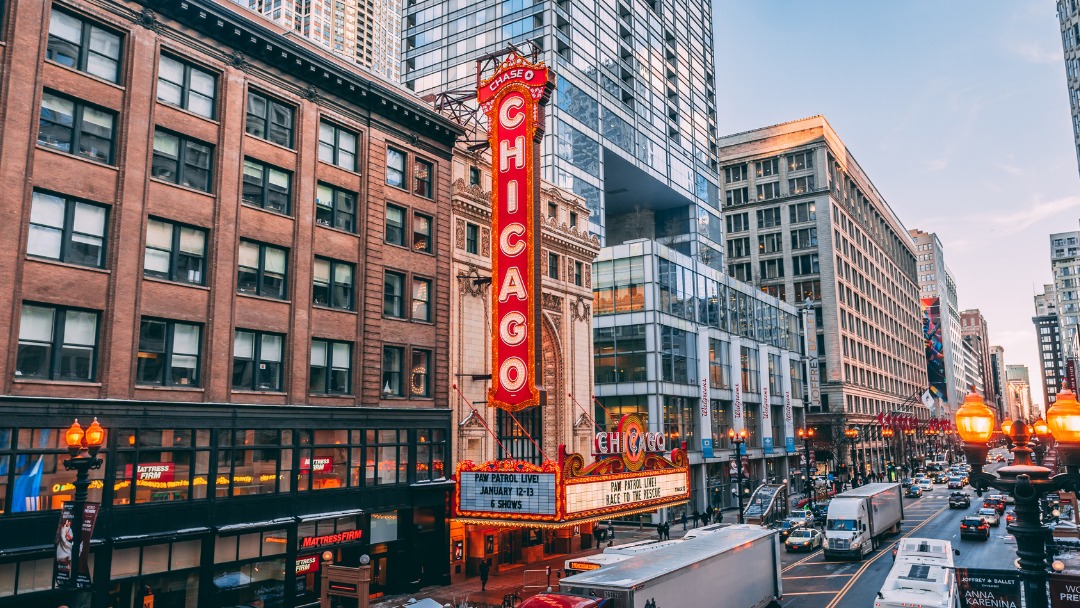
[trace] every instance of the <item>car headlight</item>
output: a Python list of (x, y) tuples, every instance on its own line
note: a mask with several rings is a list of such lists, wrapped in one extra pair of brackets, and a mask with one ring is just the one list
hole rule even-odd
[(858, 541), (856, 541), (851, 544), (851, 548), (855, 549), (860, 547), (860, 542)]

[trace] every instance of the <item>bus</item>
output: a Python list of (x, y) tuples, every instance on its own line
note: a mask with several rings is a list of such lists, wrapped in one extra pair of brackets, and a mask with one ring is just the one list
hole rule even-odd
[(874, 608), (959, 608), (959, 598), (956, 591), (954, 577), (954, 552), (951, 542), (945, 540), (909, 537), (899, 540), (892, 568), (874, 603)]

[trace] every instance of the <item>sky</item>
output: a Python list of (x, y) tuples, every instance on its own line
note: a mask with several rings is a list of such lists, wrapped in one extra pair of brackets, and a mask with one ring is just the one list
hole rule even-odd
[(1080, 191), (1059, 25), (1053, 0), (987, 0), (983, 2), (927, 0), (884, 2), (861, 0), (713, 0), (719, 130), (722, 136), (822, 113), (906, 227), (937, 233), (957, 283), (960, 309), (979, 308), (987, 320), (991, 344), (1003, 346), (1005, 363), (1029, 366), (1034, 402), (1043, 402), (1037, 340), (1031, 318), (1034, 314), (1033, 294), (1051, 280), (1048, 233), (1080, 228)]

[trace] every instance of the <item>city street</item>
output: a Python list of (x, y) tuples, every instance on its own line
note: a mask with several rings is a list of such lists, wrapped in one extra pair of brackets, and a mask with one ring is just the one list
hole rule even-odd
[[(1015, 542), (1006, 538), (1005, 524), (992, 528), (990, 541), (959, 540), (959, 522), (964, 516), (974, 512), (981, 503), (971, 488), (964, 489), (972, 497), (972, 506), (968, 509), (948, 509), (948, 497), (951, 492), (942, 485), (936, 485), (934, 490), (917, 499), (905, 499), (905, 516), (902, 535), (890, 538), (881, 548), (867, 556), (862, 562), (824, 561), (820, 550), (809, 555), (785, 553), (782, 561), (784, 597), (783, 606), (793, 608), (831, 608), (853, 606), (871, 606), (892, 565), (891, 552), (897, 540), (903, 536), (935, 538), (948, 540), (962, 553), (954, 559), (957, 567), (973, 567), (997, 569), (1011, 569), (1015, 557)], [(1000, 465), (988, 467), (992, 472)]]

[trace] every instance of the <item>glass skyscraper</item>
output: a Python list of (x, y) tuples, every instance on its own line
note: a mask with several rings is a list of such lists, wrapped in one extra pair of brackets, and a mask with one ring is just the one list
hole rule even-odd
[(638, 238), (654, 238), (717, 269), (722, 269), (713, 40), (710, 2), (703, 0), (406, 0), (403, 28), (402, 85), (420, 95), (475, 87), (476, 58), (514, 44), (524, 47), (530, 40), (542, 50), (542, 59), (557, 72), (557, 89), (549, 111), (542, 161), (544, 178), (583, 197), (590, 209), (590, 228), (607, 246)]

